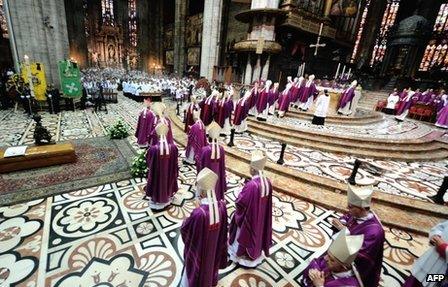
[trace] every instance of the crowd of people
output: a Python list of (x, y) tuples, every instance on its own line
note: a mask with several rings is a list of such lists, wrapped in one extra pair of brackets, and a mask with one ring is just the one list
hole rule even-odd
[[(181, 236), (184, 243), (184, 267), (182, 275), (182, 286), (214, 286), (218, 284), (218, 271), (233, 262), (246, 268), (256, 268), (270, 253), (272, 242), (272, 183), (263, 171), (267, 160), (265, 153), (260, 150), (253, 151), (250, 162), (251, 179), (247, 181), (238, 195), (235, 212), (228, 223), (225, 195), (227, 190), (226, 173), (226, 151), (218, 141), (224, 130), (224, 122), (232, 112), (232, 104), (233, 87), (230, 85), (217, 90), (213, 88), (209, 95), (199, 100), (194, 92), (185, 112), (185, 130), (188, 135), (184, 164), (194, 165), (197, 171), (196, 190), (196, 207), (182, 225)], [(313, 260), (304, 271), (301, 283), (305, 286), (360, 286), (375, 287), (380, 285), (385, 237), (384, 229), (372, 206), (373, 187), (348, 184), (347, 195), (348, 208), (346, 214), (331, 221), (334, 231), (333, 240), (328, 249), (323, 255)], [(170, 205), (174, 195), (177, 191), (178, 165), (178, 150), (171, 131), (171, 121), (166, 114), (166, 106), (159, 102), (153, 102), (148, 98), (144, 100), (145, 106), (140, 114), (135, 135), (140, 146), (147, 149), (146, 159), (148, 170), (146, 196), (152, 209), (160, 210)], [(412, 275), (406, 280), (406, 286), (434, 286), (425, 282), (426, 274), (434, 270), (443, 274), (446, 270), (446, 261), (448, 249), (448, 221), (435, 227), (430, 236), (430, 241), (433, 245), (423, 257), (418, 260), (412, 271)], [(261, 116), (269, 106), (257, 105), (258, 101), (263, 101), (270, 86), (268, 83), (257, 83), (252, 90), (243, 91), (243, 97), (239, 99), (235, 107), (234, 116), (238, 117), (238, 105), (249, 113), (252, 108)], [(436, 264), (429, 269), (423, 265), (430, 261)], [(242, 104), (252, 102), (252, 97), (256, 97), (253, 106)]]
[(385, 108), (385, 113), (395, 115), (396, 121), (403, 121), (409, 114), (409, 113), (414, 106), (421, 106), (429, 108), (429, 111), (433, 111), (436, 116), (436, 126), (444, 128), (448, 128), (448, 96), (443, 88), (437, 92), (432, 89), (428, 89), (422, 93), (419, 89), (414, 90), (411, 87), (403, 89), (400, 93), (396, 87), (393, 92), (387, 97), (387, 104)]

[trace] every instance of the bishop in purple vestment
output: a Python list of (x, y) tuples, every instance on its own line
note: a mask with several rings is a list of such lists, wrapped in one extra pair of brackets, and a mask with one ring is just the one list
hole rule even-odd
[(171, 203), (172, 198), (178, 189), (177, 181), (178, 173), (178, 149), (176, 145), (167, 141), (168, 125), (161, 123), (155, 129), (159, 139), (158, 143), (151, 146), (146, 155), (148, 171), (146, 190), (146, 195), (150, 200), (149, 205), (151, 209), (161, 210)]
[(184, 243), (184, 267), (181, 286), (186, 287), (205, 287), (216, 286), (218, 283), (218, 270), (227, 267), (227, 212), (224, 200), (218, 200), (213, 189), (215, 187), (218, 177), (214, 172), (207, 168), (198, 173), (197, 180), (197, 187), (199, 194), (200, 205), (193, 210), (190, 216), (183, 223), (181, 229), (181, 236)]
[(307, 111), (312, 105), (315, 97), (318, 93), (316, 86), (314, 83), (315, 76), (311, 74), (308, 78), (308, 80), (305, 84), (301, 93), (300, 103), (301, 101), (301, 103), (299, 107), (300, 110)]
[(197, 104), (197, 100), (195, 96), (192, 96), (191, 99), (192, 102), (190, 103), (185, 112), (185, 126), (184, 131), (187, 132), (188, 132), (190, 127), (195, 123), (195, 120), (193, 118), (193, 112), (195, 111), (199, 111), (200, 109), (199, 105)]
[(162, 123), (168, 126), (168, 131), (166, 136), (168, 143), (173, 144), (174, 144), (174, 140), (172, 132), (171, 123), (169, 119), (165, 117), (164, 113), (166, 109), (166, 105), (160, 102), (157, 102), (152, 105), (152, 109), (156, 116), (154, 122), (152, 132), (150, 135), (150, 137), (149, 141), (150, 145), (154, 145), (158, 143), (159, 138), (155, 130), (155, 127), (161, 123)]
[(258, 120), (266, 121), (268, 116), (269, 104), (270, 86), (272, 85), (272, 81), (268, 80), (266, 82), (264, 87), (259, 94), (259, 96), (256, 105), (258, 114), (257, 117)]
[(383, 253), (385, 238), (385, 233), (382, 224), (374, 212), (370, 210), (371, 201), (373, 190), (373, 186), (361, 187), (349, 184), (347, 193), (348, 201), (348, 214), (344, 215), (338, 220), (333, 220), (334, 227), (340, 230), (347, 227), (351, 235), (364, 235), (364, 240), (363, 245), (355, 261), (355, 265), (359, 271), (362, 281), (365, 287), (378, 287), (380, 279), (383, 259)]
[(223, 147), (218, 144), (218, 139), (220, 134), (221, 128), (216, 122), (212, 122), (208, 128), (208, 133), (211, 140), (210, 144), (202, 148), (199, 162), (197, 165), (197, 170), (199, 171), (206, 167), (210, 169), (216, 173), (219, 178), (216, 184), (215, 190), (217, 198), (220, 200), (224, 200), (224, 195), (227, 189), (226, 181), (225, 162), (225, 151)]
[(196, 121), (190, 128), (188, 134), (188, 140), (185, 153), (185, 158), (186, 156), (185, 162), (191, 164), (195, 164), (199, 162), (201, 149), (208, 144), (206, 134), (205, 126), (199, 116), (199, 111), (193, 111), (193, 117)]
[(278, 100), (278, 115), (280, 118), (283, 117), (288, 110), (289, 109), (291, 97), (290, 96), (293, 85), (292, 77), (288, 75), (288, 82), (285, 88), (281, 93)]
[(199, 104), (201, 111), (201, 119), (206, 126), (208, 126), (213, 120), (214, 115), (216, 108), (216, 102), (215, 98), (219, 95), (219, 91), (213, 90), (210, 96), (202, 100)]
[(275, 84), (274, 82), (273, 88), (270, 90), (268, 99), (269, 109), (269, 115), (273, 115), (275, 113), (276, 105), (278, 101), (279, 97), (279, 84), (277, 81)]
[(353, 262), (357, 256), (363, 242), (364, 235), (347, 235), (348, 231), (344, 228), (332, 243), (329, 248), (326, 255), (317, 259), (314, 259), (304, 271), (303, 276), (302, 285), (306, 287), (357, 287), (362, 285), (357, 268), (353, 266)]
[(137, 144), (142, 148), (146, 148), (149, 144), (150, 136), (152, 133), (154, 128), (155, 114), (151, 111), (150, 107), (151, 103), (149, 98), (145, 98), (144, 103), (146, 107), (140, 112), (136, 129), (135, 136), (137, 139)]
[(272, 244), (272, 186), (270, 180), (264, 176), (262, 172), (267, 160), (266, 156), (260, 151), (256, 151), (252, 154), (251, 169), (252, 179), (245, 184), (236, 201), (236, 209), (230, 225), (229, 240), (229, 254), (232, 261), (246, 267), (255, 267), (261, 263), (265, 257), (269, 256), (269, 250)]
[(355, 90), (357, 85), (357, 81), (356, 80), (351, 83), (351, 84), (349, 88), (344, 91), (338, 103), (337, 110), (338, 114), (349, 115), (352, 113), (351, 108), (351, 104), (355, 95)]
[(246, 92), (243, 97), (238, 100), (236, 105), (235, 108), (233, 122), (234, 127), (235, 125), (235, 132), (238, 133), (244, 133), (247, 129), (247, 118), (249, 109), (249, 105), (248, 103), (250, 95), (250, 91), (246, 91)]

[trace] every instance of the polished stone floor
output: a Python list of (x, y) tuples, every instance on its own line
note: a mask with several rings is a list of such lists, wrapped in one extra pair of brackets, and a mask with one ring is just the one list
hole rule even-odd
[[(146, 201), (142, 200), (145, 179), (131, 179), (35, 200), (17, 205), (0, 207), (0, 286), (117, 286), (122, 283), (128, 286), (177, 286), (181, 277), (183, 245), (178, 233), (181, 222), (193, 209), (194, 182), (196, 173), (191, 167), (180, 164), (179, 190), (171, 207), (162, 212), (151, 212)], [(275, 192), (273, 202), (273, 214), (274, 244), (271, 250), (271, 256), (255, 269), (242, 269), (232, 265), (221, 271), (219, 286), (297, 286), (301, 273), (311, 259), (322, 254), (329, 245), (331, 233), (328, 220), (337, 215), (332, 211), (280, 193)], [(43, 114), (43, 123), (59, 141), (81, 138), (104, 136), (106, 128), (121, 118), (133, 128), (142, 105), (121, 97), (119, 103), (109, 105), (109, 113), (94, 113), (90, 110), (63, 113), (59, 115)], [(416, 258), (428, 247), (426, 238), (395, 229), (386, 228), (386, 238), (383, 269), (382, 286), (400, 286)], [(17, 145), (31, 142), (33, 127), (31, 120), (23, 114), (1, 111), (0, 116), (0, 145)], [(298, 166), (309, 167), (305, 171), (314, 173), (311, 167), (321, 170), (321, 175), (336, 178), (338, 173), (331, 168), (326, 172), (324, 162), (342, 166), (350, 161), (318, 151), (291, 149), (287, 153), (296, 154), (301, 160), (286, 158), (290, 167)], [(234, 210), (234, 201), (243, 183), (243, 179), (227, 172), (228, 190), (226, 195), (229, 218)], [(269, 148), (271, 160), (277, 156), (264, 139), (245, 135), (237, 138), (237, 145), (244, 150), (251, 150), (255, 146)], [(130, 141), (137, 151), (134, 137), (128, 137)], [(426, 178), (417, 178), (419, 183), (426, 182)], [(180, 163), (184, 153), (180, 150)], [(306, 159), (303, 154), (310, 155)]]

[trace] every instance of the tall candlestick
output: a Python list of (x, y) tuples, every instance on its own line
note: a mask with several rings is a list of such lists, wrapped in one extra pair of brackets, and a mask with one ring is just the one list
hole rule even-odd
[(343, 69), (341, 75), (341, 79), (343, 79), (345, 72), (346, 67), (344, 64)]
[(302, 71), (301, 77), (302, 76), (304, 76), (305, 72), (305, 61), (303, 64)]
[(336, 80), (338, 77), (341, 64), (342, 63), (338, 63), (337, 69), (334, 79)]
[(351, 67), (348, 72), (348, 74), (347, 78), (350, 78), (351, 74)]

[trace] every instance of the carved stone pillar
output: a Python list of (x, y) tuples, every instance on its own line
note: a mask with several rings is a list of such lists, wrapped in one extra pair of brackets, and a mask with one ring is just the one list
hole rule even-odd
[(174, 72), (178, 75), (182, 75), (185, 69), (186, 58), (185, 43), (185, 35), (186, 31), (185, 26), (187, 10), (187, 0), (175, 0), (175, 11), (174, 34)]

